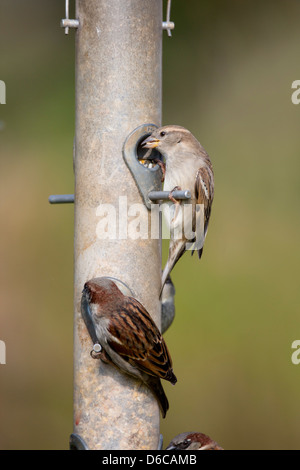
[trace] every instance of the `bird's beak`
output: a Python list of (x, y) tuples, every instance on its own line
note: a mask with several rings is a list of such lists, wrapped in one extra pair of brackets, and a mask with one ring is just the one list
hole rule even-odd
[(160, 140), (155, 138), (150, 135), (150, 136), (143, 141), (141, 145), (144, 147), (142, 148), (148, 148), (152, 149), (157, 147), (160, 142)]
[(170, 445), (164, 450), (177, 450), (176, 446), (172, 445)]

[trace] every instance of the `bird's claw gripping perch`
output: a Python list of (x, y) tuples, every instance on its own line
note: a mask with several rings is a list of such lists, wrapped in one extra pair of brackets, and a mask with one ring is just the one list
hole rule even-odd
[(162, 160), (156, 158), (156, 159), (152, 160), (154, 161), (154, 163), (158, 164), (158, 165), (160, 168), (162, 172), (162, 176), (161, 181), (163, 183), (165, 179), (166, 168), (165, 163), (161, 161)]
[(176, 191), (181, 190), (181, 187), (179, 186), (175, 186), (172, 191), (171, 190), (168, 196), (169, 200), (173, 202), (175, 204), (179, 204), (180, 202), (173, 197), (173, 193)]

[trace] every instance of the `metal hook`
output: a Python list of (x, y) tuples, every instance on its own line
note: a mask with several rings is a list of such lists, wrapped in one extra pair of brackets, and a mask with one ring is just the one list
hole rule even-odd
[(89, 450), (89, 449), (85, 441), (79, 434), (73, 433), (70, 436), (69, 442), (70, 450)]
[(69, 34), (69, 28), (78, 28), (79, 26), (79, 20), (71, 19), (69, 17), (69, 0), (65, 0), (65, 14), (66, 18), (61, 20), (61, 27), (64, 27), (65, 29), (65, 34)]
[(170, 37), (172, 36), (171, 31), (172, 30), (175, 28), (175, 23), (170, 21), (171, 7), (171, 0), (168, 0), (167, 6), (166, 21), (162, 24), (164, 30), (167, 30), (168, 36)]
[[(69, 16), (69, 0), (65, 0), (65, 19), (61, 19), (61, 27), (65, 28), (65, 34), (69, 34), (69, 28), (78, 28), (79, 26), (79, 20), (77, 19), (70, 19)], [(167, 20), (162, 23), (162, 28), (167, 31), (169, 37), (173, 36), (172, 35), (171, 30), (175, 29), (175, 23), (171, 21), (170, 22), (171, 8), (171, 0), (168, 0), (167, 5), (166, 19)]]

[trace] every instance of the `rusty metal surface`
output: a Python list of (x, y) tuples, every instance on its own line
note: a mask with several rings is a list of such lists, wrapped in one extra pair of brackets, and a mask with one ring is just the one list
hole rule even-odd
[[(76, 102), (75, 175), (75, 212), (74, 287), (75, 320), (74, 327), (74, 432), (83, 438), (89, 449), (157, 449), (159, 440), (159, 410), (155, 399), (145, 386), (108, 365), (92, 359), (90, 355), (92, 344), (80, 313), (81, 292), (86, 281), (94, 277), (111, 276), (122, 280), (134, 293), (137, 299), (143, 303), (156, 322), (160, 326), (160, 304), (158, 296), (160, 285), (161, 264), (159, 240), (143, 239), (99, 239), (96, 231), (99, 220), (97, 209), (100, 204), (113, 204), (119, 221), (119, 196), (127, 196), (128, 205), (143, 201), (129, 170), (122, 157), (123, 144), (130, 132), (141, 124), (151, 122), (159, 126), (161, 122), (161, 74), (162, 0), (109, 0), (76, 0), (76, 16), (79, 20), (79, 27), (76, 34)], [(140, 216), (145, 220), (150, 219), (146, 207)]]

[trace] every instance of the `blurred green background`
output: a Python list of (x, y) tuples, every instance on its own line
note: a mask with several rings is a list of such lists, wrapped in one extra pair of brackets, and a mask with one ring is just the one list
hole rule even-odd
[[(180, 124), (190, 129), (199, 139), (210, 155), (214, 165), (216, 190), (210, 227), (201, 263), (187, 254), (174, 269), (172, 278), (176, 286), (176, 318), (166, 337), (178, 379), (176, 387), (164, 384), (170, 403), (169, 414), (162, 424), (165, 445), (179, 432), (195, 430), (207, 433), (227, 449), (300, 449), (300, 367), (291, 363), (291, 343), (300, 337), (299, 300), (300, 107), (291, 103), (291, 83), (300, 78), (300, 4), (298, 0), (191, 0), (187, 1), (173, 0), (172, 19), (177, 25), (171, 39), (164, 32), (163, 79), (163, 124)], [(0, 214), (1, 220), (0, 267), (0, 339), (6, 341), (7, 365), (0, 365), (0, 449), (66, 449), (72, 428), (73, 254), (73, 209), (72, 205), (50, 206), (47, 201), (49, 194), (73, 192), (72, 150), (74, 133), (74, 31), (66, 38), (59, 24), (64, 14), (64, 0), (0, 0), (0, 78), (7, 84), (7, 105), (0, 105), (0, 120), (5, 124), (0, 136)], [(164, 242), (164, 260), (168, 251)]]

